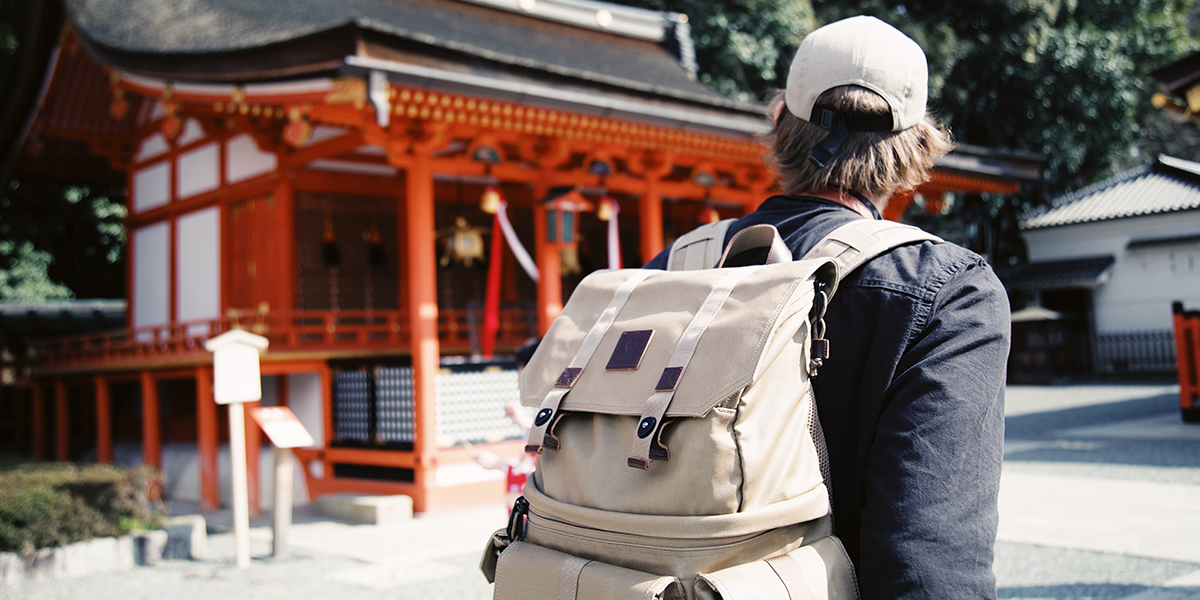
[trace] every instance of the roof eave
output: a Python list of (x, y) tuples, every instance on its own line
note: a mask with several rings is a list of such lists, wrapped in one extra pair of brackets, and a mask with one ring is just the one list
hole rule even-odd
[(362, 73), (379, 71), (387, 74), (389, 80), (399, 84), (418, 87), (435, 87), (443, 90), (488, 97), (493, 99), (536, 104), (540, 106), (570, 110), (612, 118), (625, 119), (693, 131), (741, 137), (751, 137), (765, 131), (766, 123), (761, 111), (718, 105), (710, 105), (704, 107), (722, 109), (732, 114), (724, 118), (686, 108), (686, 104), (704, 105), (699, 99), (690, 101), (669, 97), (663, 100), (681, 100), (679, 108), (666, 108), (648, 103), (596, 94), (584, 94), (533, 82), (520, 82), (497, 79), (410, 64), (351, 55), (345, 58), (346, 71)]

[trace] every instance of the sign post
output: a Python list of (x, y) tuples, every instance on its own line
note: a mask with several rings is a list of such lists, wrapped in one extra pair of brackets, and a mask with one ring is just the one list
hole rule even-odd
[(288, 407), (262, 407), (251, 410), (252, 418), (258, 423), (273, 445), (274, 468), (273, 539), (273, 555), (275, 559), (283, 559), (288, 557), (288, 537), (292, 516), (293, 465), (292, 448), (310, 446), (314, 444), (313, 438)]
[(213, 353), (214, 385), (214, 397), (217, 404), (229, 405), (230, 441), (236, 564), (238, 568), (248, 568), (250, 564), (248, 494), (244, 403), (261, 400), (261, 382), (259, 364), (259, 354), (269, 346), (266, 338), (239, 329), (235, 329), (208, 340), (204, 347)]

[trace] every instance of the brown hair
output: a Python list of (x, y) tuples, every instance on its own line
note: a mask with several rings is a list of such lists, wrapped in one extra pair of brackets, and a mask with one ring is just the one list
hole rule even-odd
[[(778, 174), (780, 187), (785, 194), (797, 194), (838, 188), (855, 191), (870, 197), (887, 196), (897, 191), (911, 189), (928, 180), (928, 171), (938, 159), (953, 148), (953, 143), (947, 130), (928, 115), (915, 126), (900, 132), (851, 132), (825, 168), (818, 168), (808, 159), (830, 131), (795, 116), (785, 107), (765, 140), (771, 152), (767, 158)], [(890, 110), (884, 98), (866, 88), (848, 85), (832, 88), (819, 96), (815, 105), (845, 114), (890, 116)], [(778, 92), (771, 103), (771, 115), (783, 100), (783, 92)]]

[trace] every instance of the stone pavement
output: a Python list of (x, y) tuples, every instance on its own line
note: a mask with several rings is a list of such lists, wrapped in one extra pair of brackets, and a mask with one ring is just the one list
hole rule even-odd
[[(995, 566), (1000, 599), (1053, 599), (1200, 600), (1200, 426), (1182, 426), (1177, 417), (1177, 388), (1168, 385), (1009, 387), (1006, 415), (1006, 457), (1000, 496), (1001, 519)], [(447, 514), (420, 516), (404, 523), (377, 526), (355, 525), (319, 517), (311, 507), (297, 507), (292, 535), (292, 558), (271, 560), (269, 514), (252, 523), (252, 567), (244, 571), (234, 567), (229, 511), (210, 513), (209, 557), (202, 561), (167, 561), (158, 566), (70, 580), (28, 583), (0, 591), (0, 598), (19, 600), (131, 600), (142, 599), (221, 600), (225, 598), (350, 600), (487, 599), (492, 590), (476, 569), (480, 552), (489, 534), (506, 523), (505, 507), (498, 505)]]
[(996, 567), (1000, 598), (1127, 598), (1131, 600), (1167, 600), (1200, 599), (1200, 427), (1181, 424), (1178, 412), (1178, 387), (1171, 385), (1094, 385), (1053, 387), (1020, 386), (1008, 388), (1006, 407), (1006, 452), (1000, 492), (1000, 519)]

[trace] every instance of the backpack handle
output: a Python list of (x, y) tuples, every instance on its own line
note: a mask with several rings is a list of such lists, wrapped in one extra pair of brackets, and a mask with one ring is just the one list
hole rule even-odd
[(767, 265), (792, 261), (792, 253), (774, 226), (767, 224), (757, 224), (740, 231), (731, 239), (717, 265), (718, 268), (725, 266), (726, 261), (742, 252), (760, 248), (767, 248), (766, 260), (762, 264)]

